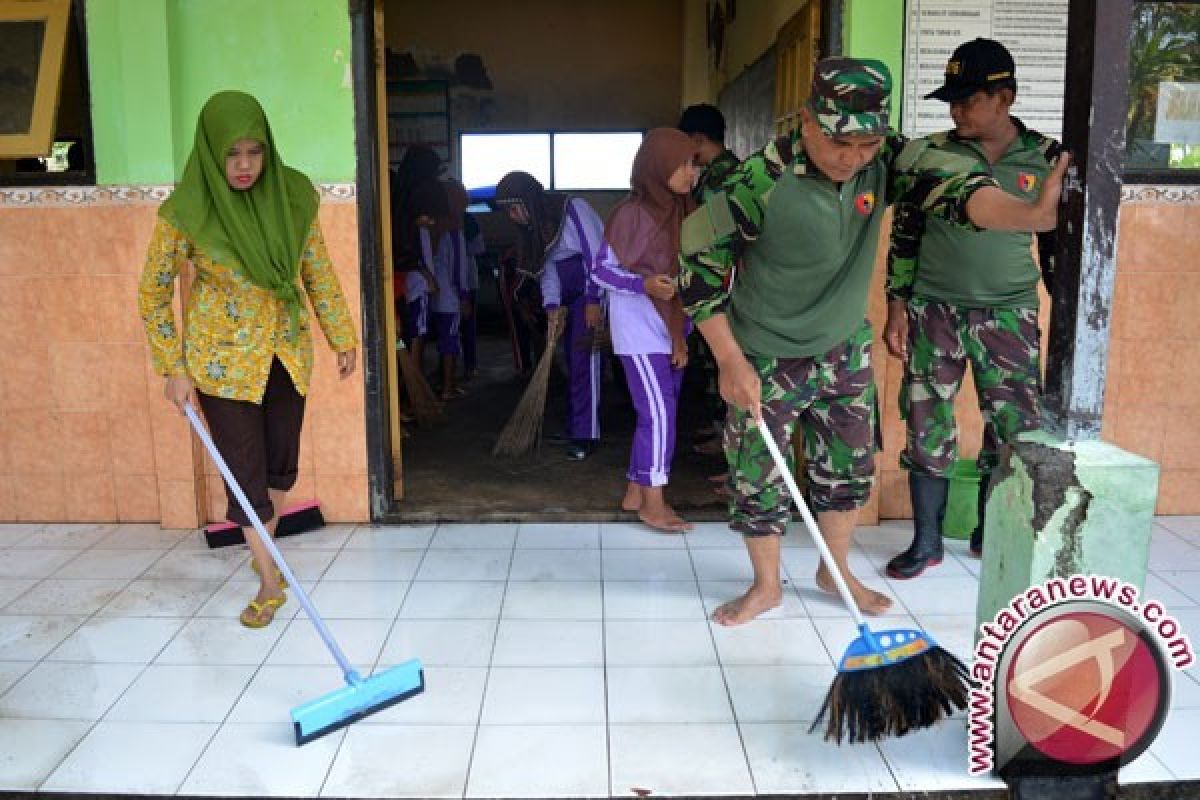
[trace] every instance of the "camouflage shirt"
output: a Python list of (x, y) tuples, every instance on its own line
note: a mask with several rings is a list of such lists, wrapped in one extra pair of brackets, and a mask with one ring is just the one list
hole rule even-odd
[[(1033, 261), (1028, 232), (970, 231), (927, 218), (921, 209), (902, 201), (895, 206), (889, 245), (886, 293), (889, 300), (908, 300), (913, 294), (963, 307), (1037, 308), (1038, 263), (1047, 288), (1052, 289), (1056, 239), (1054, 231), (1037, 234), (1038, 262)], [(1019, 135), (996, 163), (990, 165), (980, 146), (949, 131), (927, 137), (934, 147), (975, 159), (980, 169), (987, 169), (1003, 190), (1023, 199), (1035, 200), (1054, 159), (1063, 150), (1058, 142), (1026, 127), (1013, 117)]]
[[(735, 288), (734, 267), (760, 236), (773, 189), (786, 169), (805, 181), (806, 192), (829, 191), (830, 182), (808, 161), (798, 132), (779, 138), (753, 154), (731, 173), (722, 190), (714, 194), (685, 220), (682, 238), (680, 289), (687, 313), (699, 323), (718, 313), (724, 313)], [(820, 251), (816, 239), (824, 229), (835, 231), (849, 218), (855, 226), (878, 225), (886, 205), (902, 200), (956, 224), (973, 228), (966, 214), (966, 202), (976, 189), (997, 184), (974, 160), (939, 151), (929, 139), (910, 142), (898, 133), (889, 132), (874, 162), (867, 165), (857, 178), (870, 171), (881, 171), (882, 203), (870, 192), (846, 199), (856, 207), (857, 215), (839, 218), (832, 213), (828, 221), (803, 220), (813, 232), (814, 248), (803, 257), (836, 261), (834, 272), (862, 268), (867, 259), (873, 263), (878, 238), (870, 235), (851, 237), (857, 252), (845, 253), (833, 247)], [(795, 305), (788, 310), (802, 316), (809, 305), (821, 302), (823, 286), (814, 286), (807, 276), (797, 275)], [(821, 280), (842, 282), (843, 278), (824, 268)], [(865, 307), (865, 290), (859, 304)]]
[(733, 171), (740, 163), (736, 155), (730, 149), (725, 149), (705, 167), (693, 192), (693, 197), (698, 204), (704, 202), (708, 197), (722, 189), (725, 182)]

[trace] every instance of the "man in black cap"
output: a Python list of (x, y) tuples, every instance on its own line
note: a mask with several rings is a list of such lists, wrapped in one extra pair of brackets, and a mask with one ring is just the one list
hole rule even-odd
[[(1038, 327), (1038, 265), (1033, 258), (1029, 233), (973, 230), (948, 224), (908, 204), (898, 204), (894, 213), (886, 288), (889, 309), (884, 338), (889, 352), (907, 363), (899, 401), (908, 436), (899, 462), (907, 470), (914, 517), (914, 538), (909, 548), (888, 562), (890, 578), (912, 579), (943, 560), (941, 529), (948, 495), (949, 475), (958, 453), (953, 404), (969, 361), (984, 422), (983, 444), (976, 461), (981, 475), (977, 526), (969, 542), (972, 555), (981, 555), (985, 504), (990, 474), (997, 465), (999, 448), (1020, 433), (1038, 427), (1040, 415), (1040, 339)], [(1013, 58), (1001, 43), (981, 37), (957, 47), (946, 67), (944, 85), (928, 96), (948, 103), (955, 129), (927, 137), (933, 148), (972, 159), (991, 175), (1003, 190), (1021, 199), (1035, 199), (1061, 150), (1059, 143), (1027, 127), (1010, 113), (1017, 91)], [(1042, 277), (1052, 290), (1053, 231), (1037, 234)]]

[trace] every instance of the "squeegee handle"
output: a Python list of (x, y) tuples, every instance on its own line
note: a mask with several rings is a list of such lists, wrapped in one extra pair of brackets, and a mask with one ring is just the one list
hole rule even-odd
[(840, 596), (861, 631), (866, 627), (865, 622), (836, 563), (833, 558), (815, 520), (804, 501), (803, 496), (795, 480), (766, 423), (760, 417), (753, 419), (762, 436), (763, 440), (786, 484), (795, 504), (822, 559), (834, 580)]
[(317, 629), (326, 646), (342, 670), (348, 683), (358, 683), (361, 679), (339, 646), (323, 620), (314, 607), (299, 581), (291, 570), (251, 504), (232, 474), (206, 429), (190, 404), (185, 404), (184, 411), (197, 435), (203, 443), (229, 488), (252, 524), (256, 535), (268, 550), (285, 579), (290, 585), (305, 611)]

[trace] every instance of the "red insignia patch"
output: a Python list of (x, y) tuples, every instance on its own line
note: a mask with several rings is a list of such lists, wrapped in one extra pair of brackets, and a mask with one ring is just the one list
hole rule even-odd
[(866, 216), (870, 215), (875, 206), (875, 197), (873, 192), (867, 191), (856, 196), (855, 201), (855, 205), (856, 209), (861, 215)]

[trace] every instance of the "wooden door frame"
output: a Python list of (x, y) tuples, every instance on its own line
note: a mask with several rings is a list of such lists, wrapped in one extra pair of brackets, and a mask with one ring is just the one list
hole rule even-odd
[(393, 300), (383, 289), (382, 209), (380, 201), (381, 169), (378, 156), (377, 132), (375, 29), (373, 0), (348, 0), (351, 36), (354, 118), (356, 161), (356, 188), (362, 317), (367, 464), (370, 518), (372, 522), (385, 521), (394, 515), (395, 494), (394, 483), (396, 475), (392, 457), (392, 435), (389, 420), (388, 365), (385, 360), (393, 345), (387, 341), (385, 304)]

